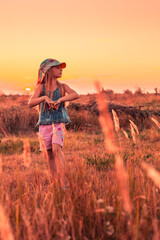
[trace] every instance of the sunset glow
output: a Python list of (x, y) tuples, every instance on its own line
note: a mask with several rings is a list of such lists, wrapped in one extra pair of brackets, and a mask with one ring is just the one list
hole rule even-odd
[(43, 1), (41, 0), (17, 0), (15, 1), (7, 0), (1, 2), (0, 26), (1, 24), (1, 39), (0, 50), (1, 54), (0, 63), (1, 68), (0, 75), (0, 89), (22, 90), (28, 88), (34, 89), (37, 79), (39, 66), (42, 61), (47, 58), (54, 58), (60, 61), (65, 61), (68, 66), (64, 69), (61, 81), (63, 81), (82, 94), (95, 91), (93, 82), (97, 80), (101, 81), (105, 88), (117, 91), (128, 88), (133, 89), (137, 87), (154, 90), (155, 87), (159, 87), (160, 77), (160, 33), (159, 29), (160, 23), (160, 1), (156, 0), (138, 1), (139, 0), (130, 1), (124, 0), (120, 1), (116, 0), (111, 1), (105, 0), (89, 0), (85, 1), (65, 0), (60, 1), (50, 0)]
[(24, 89), (27, 91), (31, 91), (31, 89), (29, 88)]

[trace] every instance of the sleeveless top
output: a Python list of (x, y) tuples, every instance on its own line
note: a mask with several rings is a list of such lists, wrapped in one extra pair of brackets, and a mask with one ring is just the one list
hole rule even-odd
[[(71, 122), (66, 109), (67, 108), (63, 107), (62, 101), (60, 104), (57, 110), (53, 109), (49, 109), (47, 106), (47, 103), (46, 105), (44, 100), (41, 104), (40, 102), (40, 110), (39, 119), (36, 126), (43, 125), (49, 125), (53, 123), (64, 123), (66, 124)], [(54, 92), (53, 90), (53, 95), (52, 100), (54, 101), (58, 100), (61, 96), (60, 91), (58, 86)], [(41, 95), (42, 96), (46, 95), (45, 94), (45, 87), (43, 84), (43, 91)], [(49, 90), (49, 97), (51, 96), (51, 92)], [(45, 107), (44, 106), (45, 103)]]

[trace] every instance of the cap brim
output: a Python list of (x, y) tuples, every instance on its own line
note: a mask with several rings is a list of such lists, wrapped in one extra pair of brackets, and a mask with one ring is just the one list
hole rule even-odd
[(66, 68), (66, 63), (64, 62), (59, 64), (61, 67), (61, 69)]

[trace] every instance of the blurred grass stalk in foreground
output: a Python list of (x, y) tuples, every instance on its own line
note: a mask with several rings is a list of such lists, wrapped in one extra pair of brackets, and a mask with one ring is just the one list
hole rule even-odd
[[(132, 209), (132, 205), (131, 202), (129, 195), (128, 180), (128, 176), (125, 170), (123, 163), (123, 161), (119, 155), (119, 148), (116, 146), (115, 139), (113, 124), (107, 105), (105, 96), (101, 90), (100, 83), (96, 82), (95, 85), (98, 93), (97, 97), (97, 101), (100, 114), (99, 118), (101, 125), (103, 131), (105, 136), (105, 142), (106, 150), (107, 152), (115, 154), (115, 165), (117, 180), (118, 178), (120, 190), (123, 201), (123, 206), (127, 213), (131, 216)], [(117, 133), (119, 129), (119, 121), (116, 119), (118, 118), (114, 112), (114, 117), (116, 129)]]

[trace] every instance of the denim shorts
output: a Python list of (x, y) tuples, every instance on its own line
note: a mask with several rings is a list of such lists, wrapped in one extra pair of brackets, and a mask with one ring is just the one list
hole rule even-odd
[[(44, 141), (46, 149), (52, 149), (52, 144), (59, 144), (62, 148), (63, 144), (65, 131), (64, 132), (65, 127), (64, 123), (54, 123), (50, 125), (40, 125), (39, 128), (39, 133)], [(42, 148), (40, 145), (40, 150), (42, 150)]]

